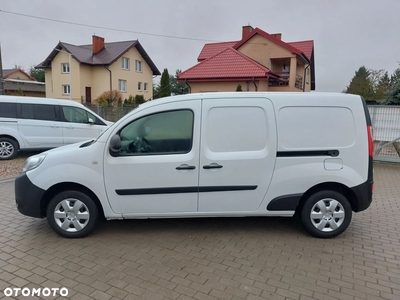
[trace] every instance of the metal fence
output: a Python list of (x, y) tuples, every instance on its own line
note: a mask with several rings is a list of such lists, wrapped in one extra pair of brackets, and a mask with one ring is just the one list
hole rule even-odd
[(374, 156), (376, 160), (400, 163), (400, 106), (369, 105), (368, 108), (371, 116), (373, 129), (373, 135), (375, 150)]
[(109, 121), (115, 122), (124, 116), (135, 108), (136, 108), (136, 105), (121, 105), (114, 107), (103, 107), (99, 105), (96, 105), (84, 104), (87, 108), (91, 110), (103, 118)]

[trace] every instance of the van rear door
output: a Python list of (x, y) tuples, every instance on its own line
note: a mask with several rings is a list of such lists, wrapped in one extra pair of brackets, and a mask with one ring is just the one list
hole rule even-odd
[(268, 189), (274, 169), (276, 154), (276, 123), (272, 102), (265, 98), (234, 98), (232, 99), (204, 99), (202, 109), (202, 124), (200, 156), (199, 195), (199, 212), (223, 212), (254, 211), (258, 209)]

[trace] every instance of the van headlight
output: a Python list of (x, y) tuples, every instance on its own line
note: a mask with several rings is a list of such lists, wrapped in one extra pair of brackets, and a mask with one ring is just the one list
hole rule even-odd
[(25, 172), (33, 169), (36, 168), (42, 163), (46, 156), (46, 154), (39, 154), (41, 155), (37, 155), (29, 157), (25, 162), (23, 167), (22, 172)]

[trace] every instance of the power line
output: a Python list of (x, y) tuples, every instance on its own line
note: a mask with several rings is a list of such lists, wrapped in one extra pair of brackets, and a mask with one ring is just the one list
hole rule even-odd
[(30, 18), (48, 21), (78, 26), (94, 28), (120, 32), (131, 33), (150, 36), (169, 38), (175, 39), (190, 40), (194, 41), (211, 42), (219, 42), (217, 41), (208, 39), (204, 39), (185, 37), (179, 36), (165, 35), (153, 33), (149, 33), (136, 31), (127, 30), (123, 29), (113, 28), (101, 26), (86, 24), (74, 22), (59, 20), (43, 17), (31, 15), (2, 10), (0, 10), (1, 13), (3, 13), (15, 15)]

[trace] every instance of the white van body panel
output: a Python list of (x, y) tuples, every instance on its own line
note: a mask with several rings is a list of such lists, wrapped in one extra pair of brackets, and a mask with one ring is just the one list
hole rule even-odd
[(190, 101), (161, 104), (154, 107), (139, 109), (132, 114), (130, 118), (125, 119), (112, 128), (110, 135), (111, 137), (125, 126), (133, 121), (160, 111), (172, 111), (181, 109), (183, 104), (185, 109), (193, 111), (195, 116), (194, 121), (193, 140), (192, 149), (189, 153), (164, 155), (149, 155), (139, 156), (112, 157), (108, 151), (104, 151), (104, 178), (107, 195), (113, 210), (126, 216), (133, 214), (150, 213), (185, 213), (197, 211), (198, 193), (169, 193), (133, 195), (117, 195), (116, 190), (162, 188), (172, 188), (176, 187), (185, 188), (197, 186), (199, 177), (198, 168), (191, 170), (177, 170), (176, 168), (182, 165), (194, 166), (198, 164), (200, 137), (200, 120), (197, 116), (201, 114), (201, 101), (197, 100)]
[(103, 166), (103, 153), (105, 144), (101, 142), (97, 142), (89, 147), (80, 148), (82, 142), (61, 147), (44, 152), (50, 159), (45, 159), (42, 164), (43, 172), (27, 172), (27, 176), (31, 181), (36, 183), (38, 187), (46, 191), (60, 183), (71, 183), (86, 187), (95, 194), (98, 198), (106, 201), (100, 201), (106, 217), (111, 218), (121, 218), (123, 215), (113, 212), (109, 204), (104, 187)]
[[(361, 201), (360, 210), (367, 209), (372, 198), (372, 176), (372, 158), (369, 154), (368, 118), (361, 97), (354, 95), (323, 93), (259, 93), (212, 93), (183, 95), (154, 100), (141, 105), (117, 122), (90, 145), (75, 144), (48, 151), (44, 160), (38, 167), (26, 172), (26, 176), (39, 189), (46, 191), (57, 185), (69, 183), (85, 187), (96, 195), (108, 219), (232, 216), (293, 216), (301, 197), (320, 185), (334, 187), (346, 192), (351, 201)], [(169, 132), (170, 125), (176, 129), (176, 144), (184, 144), (186, 138), (192, 139), (189, 147), (175, 151), (162, 150), (146, 153), (130, 151), (141, 137), (155, 148)], [(121, 146), (117, 152), (111, 151), (110, 147), (113, 137), (118, 137)], [(167, 118), (174, 124), (162, 123)], [(191, 123), (186, 119), (190, 114), (193, 118)], [(352, 210), (358, 211), (356, 204)]]
[[(249, 212), (258, 210), (270, 183), (274, 169), (276, 149), (276, 124), (272, 102), (265, 98), (254, 98), (243, 100), (228, 97), (222, 100), (210, 98), (203, 101), (202, 118), (202, 129), (199, 171), (200, 175), (199, 186), (206, 191), (199, 193), (198, 212), (212, 212), (216, 211), (230, 213), (241, 211)], [(204, 169), (204, 166), (211, 166), (217, 164), (222, 168), (216, 169)], [(228, 187), (223, 191), (212, 191), (217, 186)], [(229, 191), (229, 187), (237, 188)]]

